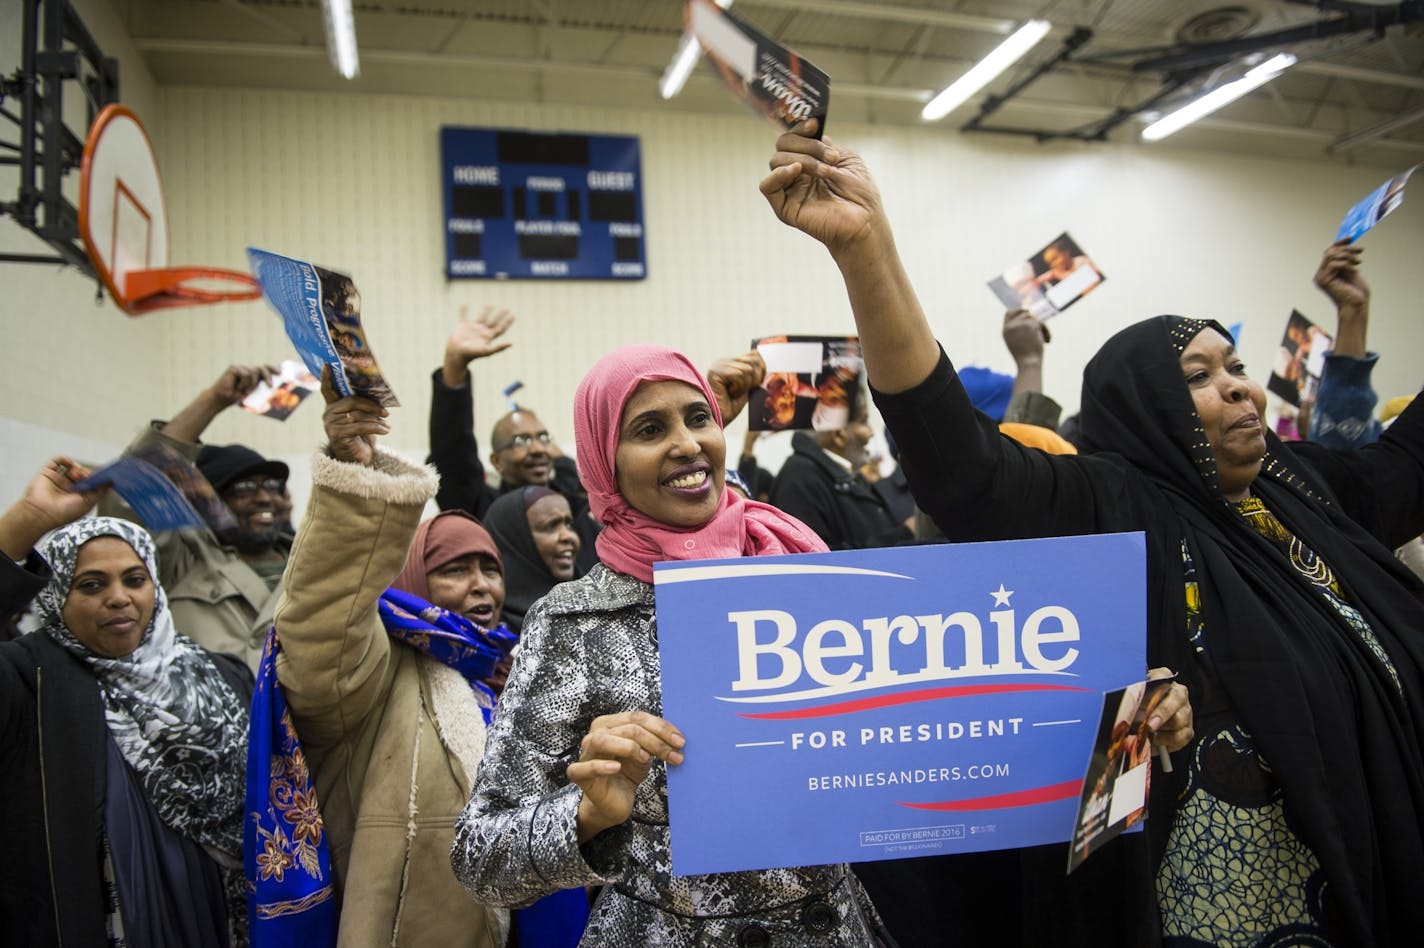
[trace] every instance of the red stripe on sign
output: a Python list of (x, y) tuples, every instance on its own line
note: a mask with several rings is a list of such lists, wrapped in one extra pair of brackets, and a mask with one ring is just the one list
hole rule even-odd
[(825, 717), (905, 704), (960, 697), (1023, 692), (1066, 691), (1086, 692), (1093, 690), (1074, 686), (1039, 684), (986, 684), (949, 687), (870, 697), (836, 704), (774, 712), (739, 714), (744, 718), (763, 720), (786, 720)]
[(903, 807), (926, 810), (945, 811), (965, 811), (984, 810), (1030, 806), (1078, 796), (1082, 789), (1082, 781), (1072, 780), (1063, 783), (998, 795), (961, 800), (918, 803), (898, 802)]

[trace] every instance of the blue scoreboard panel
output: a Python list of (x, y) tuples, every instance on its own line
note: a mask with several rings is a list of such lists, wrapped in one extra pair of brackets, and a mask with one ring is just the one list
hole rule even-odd
[(447, 278), (641, 279), (646, 276), (639, 141), (636, 137), (537, 133), (530, 131), (442, 127), (441, 142)]

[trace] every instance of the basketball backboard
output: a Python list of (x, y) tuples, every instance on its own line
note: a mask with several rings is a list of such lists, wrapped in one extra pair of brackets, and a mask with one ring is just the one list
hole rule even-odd
[(137, 116), (124, 105), (112, 104), (102, 110), (91, 127), (83, 156), (79, 202), (79, 232), (96, 272), (116, 303), (129, 315), (139, 315), (154, 309), (258, 298), (261, 291), (248, 273), (212, 267), (170, 267), (168, 226), (161, 177), (149, 138)]

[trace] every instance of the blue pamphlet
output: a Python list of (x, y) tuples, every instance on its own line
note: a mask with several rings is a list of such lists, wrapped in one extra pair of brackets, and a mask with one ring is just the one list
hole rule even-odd
[(1402, 204), (1405, 187), (1417, 164), (1404, 172), (1386, 181), (1348, 211), (1336, 235), (1336, 240), (1348, 239), (1353, 240), (1362, 236)]
[(109, 484), (122, 496), (148, 531), (154, 533), (185, 529), (204, 529), (207, 524), (185, 497), (180, 489), (153, 464), (129, 454), (100, 469), (88, 478), (72, 485), (72, 490), (85, 491)]
[(667, 771), (673, 871), (678, 875), (887, 859), (1024, 847), (1070, 840), (1105, 693), (1142, 679), (1145, 671), (1145, 545), (1142, 533), (656, 564), (655, 579), (663, 713), (687, 738), (685, 763)]
[(319, 379), (324, 367), (330, 367), (335, 388), (341, 396), (361, 395), (389, 407), (400, 404), (375, 361), (361, 321), (359, 294), (351, 277), (299, 260), (251, 247), (247, 248), (251, 271), (261, 286), (265, 298), (282, 319), (289, 338), (309, 371)]

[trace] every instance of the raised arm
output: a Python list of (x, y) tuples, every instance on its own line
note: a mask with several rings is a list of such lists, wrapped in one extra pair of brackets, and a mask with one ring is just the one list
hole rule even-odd
[[(761, 182), (760, 189), (778, 218), (824, 244), (842, 273), (858, 330), (870, 385), (880, 392), (894, 394), (913, 388), (928, 377), (938, 361), (938, 346), (900, 259), (878, 191), (861, 157), (851, 150), (792, 131), (779, 137), (769, 173)], [(814, 118), (797, 131), (813, 131)]]
[(75, 521), (84, 516), (107, 491), (107, 487), (85, 492), (73, 491), (73, 485), (92, 474), (87, 468), (66, 457), (55, 457), (45, 464), (28, 485), (23, 495), (0, 516), (0, 551), (13, 560), (24, 560), (46, 533)]
[(239, 403), (261, 382), (269, 382), (278, 371), (275, 367), (259, 365), (250, 366), (234, 364), (228, 367), (213, 384), (201, 391), (188, 405), (161, 427), (161, 433), (176, 441), (196, 444), (205, 430), (217, 416), (230, 407)]
[(429, 427), (430, 461), (440, 474), (440, 486), (436, 500), (441, 509), (460, 509), (481, 517), (496, 495), (485, 483), (485, 472), (474, 433), (473, 401), (470, 380), (470, 363), (507, 349), (512, 343), (502, 338), (514, 322), (514, 316), (506, 309), (485, 307), (476, 318), (470, 319), (467, 307), (461, 306), (459, 320), (447, 340), (441, 367), (434, 375)]
[(1016, 372), (1012, 397), (1001, 421), (1029, 424), (1056, 430), (1061, 413), (1061, 406), (1042, 392), (1043, 382), (1042, 371), (1045, 347), (1051, 339), (1051, 333), (1043, 322), (1023, 308), (1006, 312), (1002, 333), (1005, 344), (1015, 362)]
[(1347, 240), (1340, 240), (1327, 248), (1314, 278), (1315, 285), (1335, 304), (1337, 311), (1337, 328), (1332, 351), (1337, 354), (1363, 359), (1367, 354), (1366, 343), (1371, 293), (1361, 271), (1363, 249)]
[(322, 392), (328, 403), (323, 419), (330, 444), (313, 459), (313, 487), (303, 522), (288, 560), (282, 597), (276, 609), (275, 624), (282, 650), (276, 670), (304, 740), (316, 745), (332, 743), (360, 728), (366, 717), (383, 707), (392, 679), (391, 646), (377, 611), (377, 600), (401, 570), (420, 515), (435, 486), (432, 473), (376, 448), (376, 438), (387, 433), (386, 410), (371, 400), (355, 396), (340, 398), (331, 386), (329, 370), (324, 373)]
[[(47, 570), (40, 566), (38, 556), (31, 560), (35, 544), (47, 533), (81, 518), (95, 505), (108, 488), (87, 492), (75, 492), (71, 486), (91, 474), (87, 468), (66, 457), (50, 459), (31, 481), (21, 498), (0, 515), (0, 622), (7, 627), (11, 617), (23, 611), (45, 585)], [(0, 628), (0, 639), (8, 637)]]
[(1362, 248), (1342, 239), (1326, 249), (1314, 278), (1315, 285), (1337, 306), (1337, 325), (1333, 349), (1327, 354), (1305, 437), (1327, 447), (1345, 449), (1359, 448), (1376, 440), (1382, 428), (1373, 415), (1378, 400), (1370, 379), (1377, 357), (1367, 351), (1367, 332), (1370, 302), (1370, 290), (1361, 272)]
[(760, 189), (779, 218), (825, 244), (842, 274), (852, 306), (869, 380), (882, 416), (900, 448), (902, 465), (918, 505), (950, 540), (1000, 539), (1096, 532), (1103, 529), (1133, 529), (1131, 514), (1115, 509), (1123, 478), (1114, 470), (1076, 458), (1054, 458), (1001, 437), (994, 421), (974, 410), (954, 370), (935, 339), (900, 260), (879, 194), (861, 157), (849, 150), (791, 132), (780, 137)]

